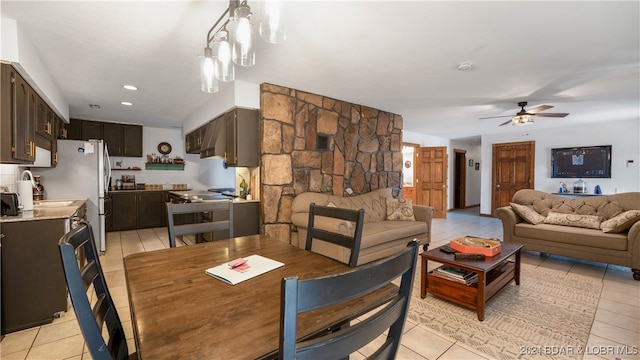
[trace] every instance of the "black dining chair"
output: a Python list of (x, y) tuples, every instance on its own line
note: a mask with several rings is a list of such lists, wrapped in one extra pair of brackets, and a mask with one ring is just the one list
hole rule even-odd
[[(95, 246), (93, 232), (90, 224), (83, 221), (74, 229), (63, 236), (59, 242), (59, 248), (65, 276), (71, 301), (82, 333), (92, 358), (97, 360), (118, 359), (126, 359), (130, 358), (124, 330), (106, 283)], [(84, 260), (79, 256), (84, 251)], [(103, 332), (105, 324), (107, 331)]]
[[(313, 242), (315, 239), (324, 241), (346, 248), (350, 249), (349, 266), (354, 267), (357, 265), (362, 235), (364, 220), (364, 209), (355, 210), (343, 208), (315, 205), (317, 204), (311, 202), (309, 210), (309, 216), (305, 249), (308, 251), (313, 251)], [(316, 217), (323, 217), (347, 221), (344, 225), (346, 234), (336, 231), (341, 224), (334, 222), (329, 226), (321, 227), (316, 225)]]
[[(176, 236), (203, 234), (218, 231), (227, 231), (227, 238), (234, 238), (233, 225), (233, 205), (231, 200), (211, 200), (211, 201), (191, 203), (167, 203), (167, 216), (169, 240), (170, 247), (176, 247)], [(195, 214), (196, 223), (176, 224), (174, 215), (179, 214)], [(202, 221), (204, 214), (210, 219)]]
[[(418, 253), (418, 241), (413, 239), (408, 245), (406, 249), (395, 255), (336, 274), (301, 280), (294, 276), (282, 279), (281, 288), (281, 305), (279, 359), (342, 359), (371, 342), (386, 331), (388, 332), (385, 340), (369, 359), (394, 359), (397, 352), (408, 310)], [(352, 325), (345, 325), (335, 331), (329, 331), (322, 335), (300, 341), (297, 340), (297, 318), (300, 313), (315, 311), (366, 295), (390, 283), (401, 276), (400, 285), (397, 292), (384, 304), (366, 313), (366, 319)], [(368, 304), (363, 304), (362, 314)]]

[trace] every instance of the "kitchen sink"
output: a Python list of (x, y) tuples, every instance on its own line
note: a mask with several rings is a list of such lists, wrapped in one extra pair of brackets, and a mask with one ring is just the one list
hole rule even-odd
[(49, 207), (64, 207), (72, 205), (74, 201), (70, 200), (66, 200), (68, 201), (40, 201), (34, 202), (34, 206)]

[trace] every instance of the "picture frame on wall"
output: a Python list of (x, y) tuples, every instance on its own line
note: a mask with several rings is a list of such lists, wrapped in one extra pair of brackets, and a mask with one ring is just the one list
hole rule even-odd
[(480, 164), (481, 163), (477, 162), (475, 164), (475, 170), (479, 170), (480, 168)]

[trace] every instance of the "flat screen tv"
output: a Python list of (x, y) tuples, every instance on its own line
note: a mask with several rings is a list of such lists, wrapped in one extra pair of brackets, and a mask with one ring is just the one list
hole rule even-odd
[(595, 146), (551, 149), (551, 178), (611, 178), (611, 157), (612, 145), (605, 145), (603, 146)]

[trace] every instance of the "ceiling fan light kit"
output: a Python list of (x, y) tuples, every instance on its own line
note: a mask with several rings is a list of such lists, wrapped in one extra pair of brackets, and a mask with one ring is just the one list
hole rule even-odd
[(553, 106), (547, 105), (541, 105), (535, 108), (530, 111), (525, 110), (524, 108), (528, 103), (523, 101), (518, 103), (521, 109), (515, 116), (508, 115), (504, 116), (500, 116), (484, 117), (479, 119), (488, 119), (506, 117), (511, 117), (511, 119), (499, 125), (500, 126), (506, 125), (510, 123), (515, 126), (528, 125), (534, 122), (534, 117), (538, 116), (541, 117), (566, 117), (569, 113), (540, 113), (540, 112), (548, 109), (553, 108)]
[[(230, 0), (228, 7), (208, 32), (204, 56), (200, 59), (201, 91), (209, 93), (219, 92), (219, 81), (230, 82), (235, 80), (235, 65), (246, 67), (254, 66), (255, 61), (256, 34), (252, 20), (252, 13), (247, 1)], [(276, 0), (265, 0), (262, 9), (258, 27), (260, 35), (267, 43), (278, 43), (287, 39), (282, 20), (281, 2)], [(228, 14), (227, 20), (223, 21)]]

